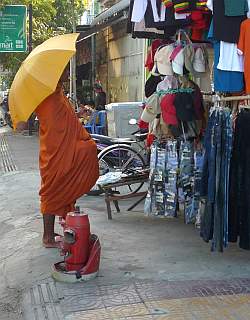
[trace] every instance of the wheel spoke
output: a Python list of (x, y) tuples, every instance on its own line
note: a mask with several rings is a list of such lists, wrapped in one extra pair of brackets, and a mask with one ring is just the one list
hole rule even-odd
[(130, 157), (123, 165), (121, 169), (122, 169), (122, 172), (126, 171), (124, 170), (127, 169), (128, 166), (131, 162), (132, 161), (135, 159), (131, 156)]
[[(145, 167), (145, 162), (141, 155), (135, 150), (129, 146), (121, 146), (119, 145), (109, 149), (100, 156), (99, 157), (100, 168), (105, 169), (103, 172), (121, 171), (124, 172), (125, 170), (132, 169), (139, 167)], [(136, 184), (130, 185), (118, 187), (115, 189), (122, 195), (126, 195), (137, 192), (142, 187), (143, 183)]]

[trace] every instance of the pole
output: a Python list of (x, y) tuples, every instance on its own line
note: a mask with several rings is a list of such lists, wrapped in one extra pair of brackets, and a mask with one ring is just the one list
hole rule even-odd
[[(29, 24), (29, 34), (28, 49), (29, 54), (32, 50), (32, 19), (33, 14), (32, 13), (32, 4), (30, 3), (28, 7)], [(28, 132), (29, 136), (32, 136), (32, 125), (33, 127), (32, 118), (32, 114), (28, 120)]]
[(91, 79), (92, 93), (92, 97), (93, 101), (95, 101), (95, 97), (94, 90), (93, 90), (96, 77), (96, 36), (94, 33), (91, 38), (91, 55), (92, 59), (91, 70)]
[[(75, 107), (77, 107), (76, 100), (77, 99), (76, 94), (76, 57), (75, 55), (71, 58), (70, 63), (70, 96), (73, 100), (75, 105)], [(71, 1), (72, 5), (72, 30), (74, 34), (76, 31), (76, 22), (75, 5), (74, 0)], [(77, 109), (76, 111), (78, 111)]]

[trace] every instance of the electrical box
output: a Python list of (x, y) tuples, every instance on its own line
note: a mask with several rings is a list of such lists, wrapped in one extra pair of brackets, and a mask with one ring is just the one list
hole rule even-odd
[(131, 124), (128, 122), (132, 119), (136, 119), (138, 121), (142, 112), (142, 102), (126, 102), (122, 103), (112, 103), (108, 104), (105, 108), (107, 112), (108, 132), (108, 136), (119, 138), (127, 137), (131, 137), (131, 133), (132, 133), (139, 129), (137, 124)]

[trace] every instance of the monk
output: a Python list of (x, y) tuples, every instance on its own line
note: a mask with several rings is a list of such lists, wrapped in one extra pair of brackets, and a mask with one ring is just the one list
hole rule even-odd
[(94, 185), (99, 175), (99, 171), (96, 145), (80, 122), (72, 106), (63, 91), (63, 83), (68, 80), (68, 68), (66, 68), (63, 73), (58, 83), (56, 90), (39, 105), (35, 111), (39, 120), (40, 126), (40, 155), (39, 160), (41, 180), (41, 188), (39, 193), (41, 202), (41, 211), (43, 215), (44, 230), (43, 239), (43, 245), (48, 248), (57, 247), (54, 230), (55, 216), (66, 217), (67, 213), (73, 210), (76, 200), (81, 196), (89, 192)]

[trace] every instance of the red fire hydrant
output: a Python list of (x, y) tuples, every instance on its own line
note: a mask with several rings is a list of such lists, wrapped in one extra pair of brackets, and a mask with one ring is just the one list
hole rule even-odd
[(64, 257), (64, 261), (59, 262), (54, 265), (53, 268), (52, 276), (59, 281), (74, 282), (80, 280), (87, 280), (96, 276), (99, 269), (101, 246), (98, 237), (90, 233), (90, 226), (88, 216), (85, 212), (80, 212), (80, 208), (76, 207), (74, 212), (69, 212), (66, 217), (65, 221), (60, 222), (63, 228), (63, 236), (61, 240), (60, 238), (61, 253)]
[(90, 241), (90, 226), (88, 216), (87, 214), (79, 212), (69, 212), (66, 217), (64, 233), (64, 246), (63, 250), (65, 253), (65, 267), (67, 271), (80, 270), (87, 262), (89, 257)]

